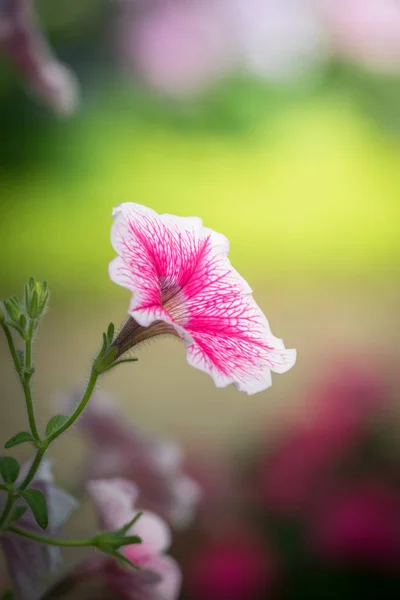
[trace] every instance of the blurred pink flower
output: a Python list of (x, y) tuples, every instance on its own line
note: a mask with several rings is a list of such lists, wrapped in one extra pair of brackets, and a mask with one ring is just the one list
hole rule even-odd
[(313, 518), (312, 535), (313, 544), (319, 553), (328, 558), (360, 565), (398, 567), (400, 556), (400, 499), (399, 492), (390, 489), (387, 484), (376, 481), (368, 481), (354, 484), (351, 488), (341, 489), (331, 492), (324, 502), (320, 503)]
[[(78, 423), (78, 427), (84, 432), (92, 447), (92, 451), (88, 462), (85, 466), (85, 479), (101, 479), (111, 477), (120, 477), (135, 482), (138, 487), (138, 499), (142, 507), (155, 512), (167, 520), (171, 525), (180, 528), (188, 525), (192, 519), (201, 493), (198, 484), (184, 473), (183, 468), (184, 457), (181, 447), (173, 441), (143, 433), (131, 425), (121, 416), (116, 413), (114, 405), (105, 394), (97, 393), (91, 400), (83, 416)], [(67, 400), (69, 411), (73, 398), (72, 394)]]
[(78, 86), (76, 76), (54, 56), (43, 35), (37, 23), (33, 6), (33, 0), (3, 0), (0, 4), (0, 52), (6, 53), (14, 64), (18, 67), (27, 82), (35, 93), (56, 112), (62, 115), (71, 114), (76, 108), (78, 101)]
[[(12, 582), (22, 600), (36, 600), (42, 597), (49, 586), (51, 576), (60, 564), (62, 559), (59, 548), (31, 541), (12, 534), (5, 534), (0, 538)], [(51, 471), (51, 464), (46, 460), (41, 466), (32, 484), (32, 488), (41, 490), (46, 497), (47, 503), (49, 523), (45, 534), (51, 537), (58, 537), (62, 526), (67, 520), (73, 510), (78, 506), (75, 499), (55, 485)], [(16, 523), (19, 527), (38, 533), (43, 533), (42, 529), (37, 525), (32, 513), (28, 510)], [(21, 469), (20, 480), (24, 477), (30, 464)]]
[(198, 600), (250, 600), (259, 598), (271, 592), (276, 578), (276, 567), (275, 560), (271, 553), (262, 547), (258, 540), (247, 532), (226, 531), (221, 533), (219, 538), (206, 541), (192, 556), (185, 577), (185, 585), (188, 597)]
[(355, 359), (349, 359), (344, 363), (335, 365), (331, 376), (326, 377), (321, 383), (321, 388), (315, 392), (317, 403), (304, 412), (304, 420), (288, 432), (272, 453), (268, 451), (261, 465), (259, 473), (259, 490), (262, 501), (279, 512), (294, 513), (305, 510), (323, 485), (329, 480), (331, 471), (337, 460), (341, 458), (367, 434), (371, 419), (381, 408), (384, 401), (387, 387), (383, 380), (369, 364), (361, 364)]
[(238, 60), (244, 69), (256, 76), (266, 80), (283, 81), (299, 77), (326, 59), (328, 49), (325, 28), (315, 5), (315, 0), (225, 0), (227, 27), (231, 26), (238, 54)]
[(229, 243), (225, 236), (204, 227), (200, 218), (159, 215), (149, 208), (126, 202), (115, 209), (111, 239), (118, 256), (110, 263), (110, 277), (116, 283), (129, 289), (133, 294), (129, 310), (131, 318), (114, 341), (119, 355), (144, 339), (162, 333), (172, 333), (184, 340), (189, 364), (211, 375), (217, 387), (224, 387), (233, 382), (239, 390), (252, 394), (263, 390), (271, 385), (271, 370), (282, 374), (292, 367), (296, 359), (296, 350), (286, 350), (282, 341), (271, 334), (267, 320), (253, 298), (251, 288), (233, 268), (228, 258)]
[(345, 58), (349, 59), (370, 70), (379, 72), (400, 73), (400, 5), (398, 0), (321, 0), (325, 14), (335, 50)]
[(153, 2), (140, 12), (123, 10), (116, 28), (116, 36), (119, 53), (128, 68), (137, 72), (144, 81), (156, 90), (173, 96), (192, 95), (222, 76), (229, 70), (232, 61), (231, 40), (228, 32), (221, 17), (221, 9), (219, 0), (188, 1), (184, 0), (170, 0), (165, 2)]
[[(93, 565), (89, 560), (87, 573), (106, 575), (107, 585), (127, 600), (175, 600), (179, 594), (181, 582), (181, 575), (177, 563), (170, 557), (164, 554), (171, 542), (171, 536), (168, 527), (156, 513), (144, 512), (138, 520), (127, 533), (127, 535), (137, 535), (142, 539), (142, 543), (124, 547), (120, 551), (130, 560), (141, 567), (141, 570), (123, 568), (107, 556), (97, 562), (93, 573)], [(100, 523), (105, 530), (116, 530), (132, 520), (138, 510), (135, 505), (138, 495), (137, 487), (131, 482), (116, 478), (117, 479), (92, 481), (88, 485), (89, 492), (96, 506)], [(84, 564), (80, 569), (81, 576), (85, 569)]]

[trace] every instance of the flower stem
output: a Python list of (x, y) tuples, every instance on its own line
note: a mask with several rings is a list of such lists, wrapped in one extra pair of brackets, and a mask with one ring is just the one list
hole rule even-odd
[(36, 422), (33, 403), (32, 394), (30, 386), (30, 381), (32, 365), (32, 342), (35, 326), (34, 320), (32, 320), (29, 325), (29, 330), (27, 338), (25, 342), (25, 369), (20, 376), (25, 398), (29, 423), (32, 435), (38, 443), (42, 443)]
[[(17, 494), (13, 495), (9, 494), (6, 505), (0, 519), (0, 531), (7, 521), (13, 507), (14, 502), (18, 495), (27, 488), (34, 478), (41, 463), (43, 456), (52, 442), (70, 427), (74, 424), (85, 408), (94, 390), (99, 374), (93, 365), (86, 390), (81, 400), (74, 411), (62, 427), (55, 431), (44, 440), (38, 440), (38, 450), (30, 468), (26, 476), (17, 489)], [(29, 384), (27, 388), (30, 392)]]
[(14, 343), (9, 327), (3, 323), (2, 322), (2, 327), (5, 334), (9, 349), (15, 368), (19, 376), (21, 376), (21, 367)]
[(47, 446), (68, 429), (72, 426), (79, 417), (84, 410), (86, 406), (90, 399), (95, 387), (99, 376), (99, 372), (93, 366), (91, 372), (88, 384), (85, 392), (81, 400), (73, 412), (64, 424), (60, 428), (55, 431), (44, 440), (44, 444)]
[(49, 545), (65, 547), (79, 547), (92, 546), (96, 545), (94, 538), (83, 540), (62, 540), (40, 535), (14, 526), (10, 526), (7, 531), (31, 540), (35, 541)]
[(21, 492), (25, 490), (29, 485), (33, 479), (40, 465), (42, 459), (48, 447), (41, 446), (38, 450), (27, 474), (24, 479), (18, 487), (18, 491)]
[(12, 493), (8, 492), (8, 495), (6, 504), (3, 513), (0, 518), (0, 530), (2, 529), (7, 522), (9, 516), (12, 510), (15, 498), (15, 497)]

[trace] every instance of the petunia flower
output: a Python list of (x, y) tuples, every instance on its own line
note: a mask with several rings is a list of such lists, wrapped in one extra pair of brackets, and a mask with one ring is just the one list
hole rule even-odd
[[(12, 534), (4, 534), (0, 539), (11, 578), (21, 600), (36, 600), (41, 598), (50, 585), (52, 575), (61, 563), (61, 553), (58, 547), (38, 543)], [(49, 523), (45, 534), (51, 537), (57, 537), (63, 524), (67, 521), (71, 513), (77, 506), (77, 502), (72, 496), (56, 486), (52, 476), (50, 463), (46, 460), (42, 465), (31, 487), (43, 492), (47, 501)], [(29, 510), (15, 523), (20, 527), (38, 533), (43, 533)], [(29, 466), (22, 469), (22, 476)]]
[[(181, 582), (180, 570), (176, 562), (170, 557), (165, 554), (171, 542), (170, 530), (164, 521), (157, 515), (151, 512), (144, 512), (127, 534), (137, 535), (142, 539), (142, 543), (124, 547), (123, 552), (126, 557), (140, 567), (140, 570), (124, 568), (115, 561), (107, 557), (97, 558), (94, 570), (91, 562), (87, 563), (88, 574), (105, 576), (107, 586), (127, 600), (175, 600), (179, 594)], [(124, 525), (132, 519), (138, 511), (135, 506), (138, 495), (138, 490), (134, 483), (118, 478), (107, 480), (100, 480), (89, 482), (88, 489), (97, 509), (100, 524), (106, 530), (114, 530)], [(85, 573), (85, 564), (80, 567), (80, 577)]]
[[(174, 527), (181, 528), (188, 525), (192, 519), (201, 492), (198, 484), (184, 473), (183, 466), (184, 458), (182, 448), (174, 441), (145, 433), (130, 424), (116, 412), (114, 404), (105, 393), (97, 392), (89, 404), (83, 416), (78, 422), (78, 426), (90, 443), (91, 451), (88, 461), (84, 467), (85, 480), (120, 477), (136, 482), (139, 492), (138, 497), (141, 507), (155, 512), (164, 518)], [(75, 396), (71, 394), (65, 401), (69, 411)]]
[(8, 55), (13, 64), (18, 68), (33, 91), (58, 114), (65, 115), (71, 114), (77, 106), (79, 94), (77, 80), (74, 74), (54, 56), (38, 24), (33, 6), (33, 0), (1, 0), (0, 5), (0, 54), (3, 52)]
[(231, 264), (228, 258), (229, 242), (225, 236), (203, 226), (201, 219), (194, 217), (181, 217), (167, 214), (159, 215), (151, 209), (134, 203), (123, 203), (113, 211), (114, 221), (111, 237), (113, 246), (118, 255), (110, 264), (109, 272), (112, 281), (132, 291), (132, 299), (128, 311), (130, 318), (115, 340), (118, 357), (136, 344), (155, 335), (170, 333), (180, 337), (185, 343), (189, 364), (210, 374), (217, 387), (224, 387), (232, 383), (240, 390), (252, 394), (263, 390), (271, 385), (271, 371), (283, 373), (292, 367), (296, 359), (296, 350), (286, 350), (283, 341), (272, 334), (266, 318), (252, 297), (252, 290)]

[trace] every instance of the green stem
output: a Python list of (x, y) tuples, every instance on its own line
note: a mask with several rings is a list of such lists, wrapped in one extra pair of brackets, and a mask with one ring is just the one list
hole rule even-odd
[(22, 492), (27, 488), (35, 476), (38, 469), (40, 465), (42, 459), (48, 447), (42, 446), (38, 450), (29, 470), (27, 474), (24, 479), (18, 487), (18, 491)]
[(44, 444), (48, 446), (52, 442), (63, 433), (72, 426), (79, 417), (84, 410), (91, 397), (98, 379), (99, 373), (93, 365), (91, 372), (88, 384), (85, 392), (81, 400), (77, 406), (74, 411), (67, 420), (60, 428), (55, 431), (44, 440)]
[(11, 532), (15, 534), (31, 540), (49, 545), (65, 547), (77, 547), (92, 546), (96, 545), (95, 540), (91, 539), (83, 540), (61, 540), (44, 536), (28, 531), (19, 528), (14, 526), (10, 526), (7, 531)]
[(30, 337), (26, 340), (25, 347), (25, 364), (26, 368), (30, 368), (31, 367), (32, 357), (32, 338)]
[(2, 529), (7, 522), (9, 516), (12, 510), (15, 499), (15, 497), (12, 493), (8, 492), (8, 495), (6, 504), (3, 512), (0, 518), (0, 529)]
[(40, 435), (37, 426), (35, 416), (31, 389), (30, 388), (30, 376), (29, 371), (32, 367), (32, 342), (35, 326), (34, 320), (30, 321), (28, 336), (25, 342), (25, 372), (22, 374), (21, 381), (25, 397), (26, 405), (31, 432), (36, 441), (40, 443), (41, 441)]
[(13, 362), (16, 370), (19, 376), (20, 376), (21, 372), (21, 367), (19, 359), (16, 350), (10, 329), (3, 323), (2, 322), (2, 327), (5, 334), (8, 345)]
[[(43, 457), (48, 448), (53, 441), (74, 424), (81, 414), (89, 401), (95, 387), (99, 374), (96, 368), (93, 366), (86, 390), (81, 400), (74, 411), (62, 427), (55, 431), (44, 440), (39, 442), (39, 447), (31, 466), (26, 476), (18, 488), (18, 492), (25, 490), (33, 480), (40, 465)], [(3, 528), (11, 512), (16, 496), (9, 494), (6, 506), (0, 518), (0, 529)], [(27, 388), (30, 392), (29, 384)]]
[(37, 426), (35, 417), (33, 401), (32, 394), (29, 383), (23, 375), (21, 381), (24, 393), (29, 423), (32, 435), (39, 444), (41, 441), (40, 435)]

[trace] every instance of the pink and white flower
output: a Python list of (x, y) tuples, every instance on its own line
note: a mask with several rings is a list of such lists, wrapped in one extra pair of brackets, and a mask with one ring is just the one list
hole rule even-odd
[[(170, 557), (165, 554), (171, 542), (171, 533), (165, 522), (157, 514), (150, 512), (145, 512), (125, 535), (137, 535), (142, 539), (142, 543), (124, 547), (120, 551), (130, 560), (142, 568), (139, 570), (123, 568), (107, 557), (97, 558), (95, 572), (106, 575), (107, 585), (124, 598), (128, 600), (175, 600), (179, 594), (181, 582), (181, 574), (177, 563)], [(109, 480), (101, 480), (93, 481), (88, 484), (88, 490), (96, 506), (100, 523), (105, 530), (115, 530), (130, 522), (139, 510), (134, 507), (138, 496), (138, 490), (134, 483), (125, 480), (116, 478)], [(89, 561), (88, 568), (92, 573), (92, 566)]]
[(114, 282), (130, 290), (133, 294), (128, 312), (131, 318), (114, 341), (119, 355), (146, 338), (163, 333), (172, 333), (184, 340), (189, 364), (210, 374), (217, 387), (224, 387), (232, 383), (240, 390), (252, 394), (263, 390), (271, 385), (271, 371), (283, 373), (292, 367), (296, 359), (296, 350), (286, 350), (283, 341), (272, 334), (267, 320), (253, 298), (251, 288), (232, 266), (228, 258), (229, 242), (225, 236), (203, 226), (201, 219), (196, 217), (181, 217), (167, 214), (159, 215), (151, 209), (134, 203), (123, 203), (112, 212), (115, 219), (111, 236), (113, 247), (119, 255), (110, 263), (109, 274)]

